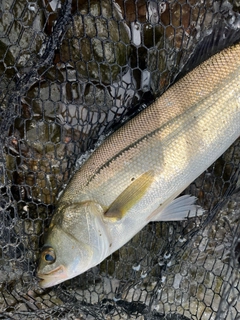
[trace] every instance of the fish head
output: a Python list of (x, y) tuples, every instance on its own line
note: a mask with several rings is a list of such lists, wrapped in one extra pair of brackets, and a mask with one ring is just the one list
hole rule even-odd
[(45, 243), (40, 253), (37, 271), (37, 276), (40, 280), (39, 285), (43, 288), (51, 287), (76, 276), (86, 271), (97, 264), (101, 255), (102, 251), (100, 246), (95, 245), (95, 243), (100, 244), (98, 240), (94, 240), (98, 234), (94, 228), (95, 221), (94, 214), (91, 214), (91, 206), (87, 204), (79, 205), (72, 205), (56, 213), (50, 225), (46, 238)]
[(51, 287), (76, 276), (82, 273), (90, 268), (91, 263), (93, 256), (93, 251), (90, 246), (84, 243), (80, 243), (62, 230), (56, 227), (54, 227), (49, 234), (46, 242), (42, 249), (40, 254), (38, 267), (37, 276), (40, 280), (39, 285), (43, 288)]

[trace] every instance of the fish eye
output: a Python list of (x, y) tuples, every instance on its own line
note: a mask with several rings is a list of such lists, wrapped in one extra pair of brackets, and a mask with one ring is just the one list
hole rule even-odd
[(42, 256), (45, 262), (47, 262), (49, 264), (54, 263), (56, 259), (55, 253), (53, 248), (49, 247), (45, 247), (42, 252)]
[(54, 260), (54, 259), (53, 255), (49, 254), (46, 254), (44, 257), (45, 261), (49, 262), (53, 262)]

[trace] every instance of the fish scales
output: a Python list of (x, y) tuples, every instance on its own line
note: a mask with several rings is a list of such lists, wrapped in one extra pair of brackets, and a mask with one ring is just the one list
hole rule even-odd
[(60, 199), (46, 237), (45, 245), (40, 257), (38, 272), (41, 287), (48, 287), (73, 277), (100, 263), (103, 259), (126, 243), (130, 239), (150, 221), (165, 220), (182, 220), (189, 212), (191, 217), (197, 209), (190, 197), (181, 197), (174, 200), (188, 185), (220, 156), (240, 135), (240, 44), (223, 51), (209, 59), (184, 77), (164, 93), (161, 97), (105, 140), (100, 146), (74, 175)]
[[(239, 101), (237, 97), (239, 90), (238, 84), (240, 63), (240, 46), (238, 45), (233, 48), (228, 49), (211, 58), (206, 62), (195, 69), (169, 89), (155, 102), (108, 138), (94, 153), (83, 166), (78, 173), (74, 176), (65, 193), (61, 201), (79, 201), (79, 193), (82, 189), (85, 194), (91, 187), (91, 180), (95, 183), (99, 179), (100, 186), (103, 181), (99, 175), (104, 170), (105, 175), (107, 171), (106, 167), (110, 168), (110, 163), (115, 163), (115, 167), (111, 166), (114, 173), (117, 166), (123, 167), (120, 162), (124, 163), (124, 158), (133, 146), (135, 150), (142, 145), (141, 143), (142, 139), (148, 139), (148, 144), (150, 139), (158, 139), (160, 144), (163, 145), (164, 129), (166, 134), (176, 135), (175, 129), (171, 122), (178, 123), (179, 131), (183, 131), (193, 126), (201, 133), (195, 133), (195, 139), (205, 138), (210, 139), (209, 128), (213, 125), (212, 118), (208, 120), (193, 120), (191, 110), (196, 107), (201, 115), (202, 109), (209, 113), (208, 106), (218, 101), (215, 109), (217, 115), (222, 109), (222, 107), (230, 97), (230, 91), (236, 96), (236, 103)], [(225, 110), (223, 117), (225, 118), (227, 114), (234, 116), (230, 108)], [(182, 117), (187, 117), (185, 122), (186, 128), (179, 122)], [(185, 138), (189, 145), (188, 149), (191, 156), (190, 136)], [(218, 136), (220, 128), (216, 128), (216, 122), (214, 125), (214, 131)], [(161, 131), (161, 134), (150, 137), (150, 135), (157, 131)], [(100, 178), (95, 178), (97, 174)]]

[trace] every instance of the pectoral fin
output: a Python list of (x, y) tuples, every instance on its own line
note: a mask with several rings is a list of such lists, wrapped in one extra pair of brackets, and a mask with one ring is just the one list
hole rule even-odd
[(114, 220), (119, 220), (123, 218), (130, 208), (134, 206), (144, 195), (154, 180), (154, 175), (153, 171), (148, 171), (132, 182), (116, 199), (110, 206), (104, 215), (106, 218), (110, 218)]

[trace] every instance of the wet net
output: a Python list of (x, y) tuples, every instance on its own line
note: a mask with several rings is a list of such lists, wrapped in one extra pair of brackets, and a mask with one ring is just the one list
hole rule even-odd
[(240, 226), (240, 200), (239, 187), (240, 143), (239, 139), (205, 172), (188, 187), (185, 193), (197, 196), (200, 204), (208, 213), (203, 216), (182, 222), (160, 223), (150, 223), (127, 244), (98, 265), (82, 275), (49, 289), (40, 289), (36, 277), (36, 264), (43, 237), (49, 225), (59, 193), (64, 187), (73, 173), (99, 141), (162, 94), (175, 80), (206, 58), (205, 51), (210, 55), (240, 40), (240, 1), (186, 0), (157, 1), (129, 0), (65, 0), (1, 0), (0, 5), (0, 214), (0, 319), (165, 319), (172, 320), (203, 319), (240, 319)]

